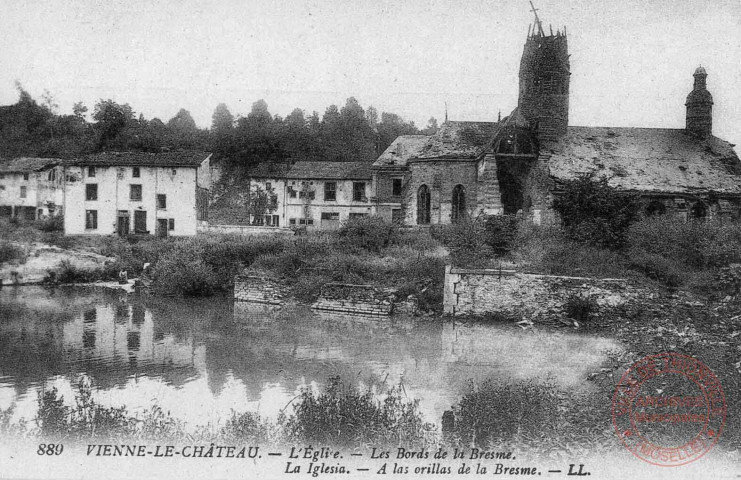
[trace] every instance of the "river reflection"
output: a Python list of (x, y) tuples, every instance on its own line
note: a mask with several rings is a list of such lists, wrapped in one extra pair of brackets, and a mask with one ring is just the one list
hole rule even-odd
[(274, 417), (305, 387), (321, 388), (330, 376), (339, 375), (347, 382), (379, 391), (401, 383), (406, 396), (419, 399), (422, 412), (429, 421), (439, 423), (442, 414), (465, 392), (469, 381), (551, 378), (565, 388), (588, 389), (583, 380), (588, 372), (600, 366), (606, 351), (620, 349), (613, 340), (572, 334), (525, 331), (509, 325), (470, 325), (419, 318), (366, 318), (315, 312), (301, 306), (279, 309), (259, 304), (232, 303), (231, 299), (179, 300), (132, 296), (121, 293), (26, 287), (0, 290), (0, 408), (14, 407), (15, 417), (34, 418), (37, 394), (44, 387), (57, 387), (67, 400), (72, 399), (74, 382), (83, 373), (95, 382), (97, 399), (112, 406), (126, 405), (133, 413), (156, 404), (192, 425), (216, 424), (232, 411), (256, 411)]

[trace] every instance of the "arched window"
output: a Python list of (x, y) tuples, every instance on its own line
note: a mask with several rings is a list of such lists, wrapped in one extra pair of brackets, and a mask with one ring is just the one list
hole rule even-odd
[(666, 213), (666, 206), (661, 201), (657, 200), (652, 200), (646, 208), (646, 216), (653, 216), (662, 215)]
[(702, 201), (698, 201), (693, 204), (690, 211), (691, 217), (700, 220), (704, 220), (707, 215), (707, 207)]
[(459, 222), (465, 219), (466, 211), (466, 207), (465, 190), (464, 186), (459, 184), (454, 187), (452, 194), (452, 206), (451, 219), (453, 223)]
[(424, 225), (430, 224), (431, 197), (429, 188), (424, 184), (418, 188), (417, 203), (417, 224)]

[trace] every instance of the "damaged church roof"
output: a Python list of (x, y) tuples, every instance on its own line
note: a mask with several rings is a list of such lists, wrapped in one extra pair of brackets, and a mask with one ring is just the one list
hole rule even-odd
[(430, 138), (430, 136), (424, 135), (403, 135), (396, 138), (377, 159), (373, 166), (376, 167), (402, 167), (406, 165), (408, 160), (417, 156), (420, 154)]
[(425, 159), (446, 158), (474, 159), (482, 152), (494, 133), (498, 124), (494, 122), (449, 121), (444, 123), (438, 131), (428, 139), (420, 154), (416, 158), (421, 160)]
[(7, 160), (0, 158), (0, 173), (26, 173), (35, 172), (59, 164), (62, 160), (55, 158), (19, 157)]
[(556, 142), (549, 143), (541, 150), (541, 154), (553, 154), (548, 162), (551, 176), (557, 181), (571, 180), (581, 174), (591, 172), (600, 177), (608, 177), (611, 186), (625, 190), (658, 193), (704, 193), (741, 194), (741, 164), (731, 144), (713, 136), (703, 139), (692, 136), (681, 129), (618, 128), (592, 127), (568, 127), (567, 134)]

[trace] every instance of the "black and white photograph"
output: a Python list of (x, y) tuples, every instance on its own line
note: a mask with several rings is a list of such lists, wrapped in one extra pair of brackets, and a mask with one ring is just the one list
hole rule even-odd
[(741, 159), (741, 1), (722, 0), (0, 0), (0, 479), (435, 479), (741, 479)]

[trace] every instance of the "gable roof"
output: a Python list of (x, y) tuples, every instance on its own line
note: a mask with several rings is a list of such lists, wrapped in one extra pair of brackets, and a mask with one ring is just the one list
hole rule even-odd
[(38, 171), (48, 167), (54, 166), (58, 164), (63, 160), (55, 158), (19, 157), (7, 160), (0, 160), (0, 173), (28, 173)]
[(286, 178), (293, 179), (359, 179), (370, 180), (372, 177), (371, 168), (371, 164), (367, 162), (339, 162), (317, 161), (301, 161), (294, 164), (287, 173)]
[(249, 177), (254, 178), (259, 178), (276, 179), (285, 177), (290, 168), (290, 165), (286, 163), (262, 162), (249, 170)]
[(431, 136), (423, 135), (403, 135), (396, 138), (377, 159), (373, 164), (373, 167), (384, 167), (405, 166), (408, 160), (419, 155), (429, 140)]
[(102, 152), (83, 156), (64, 162), (70, 165), (109, 166), (136, 166), (169, 167), (198, 167), (207, 159), (212, 155), (210, 153), (198, 151), (176, 151), (172, 152), (149, 153), (145, 152)]
[(552, 154), (548, 162), (551, 176), (557, 181), (573, 179), (582, 173), (592, 172), (600, 177), (609, 177), (609, 184), (620, 189), (642, 192), (669, 193), (710, 193), (741, 194), (741, 164), (731, 144), (715, 137), (700, 139), (680, 129), (617, 128), (595, 127), (569, 127), (564, 137), (541, 148), (541, 155)]
[(436, 134), (431, 136), (416, 159), (450, 158), (472, 159), (477, 157), (484, 149), (496, 130), (498, 123), (491, 122), (447, 121), (443, 124)]

